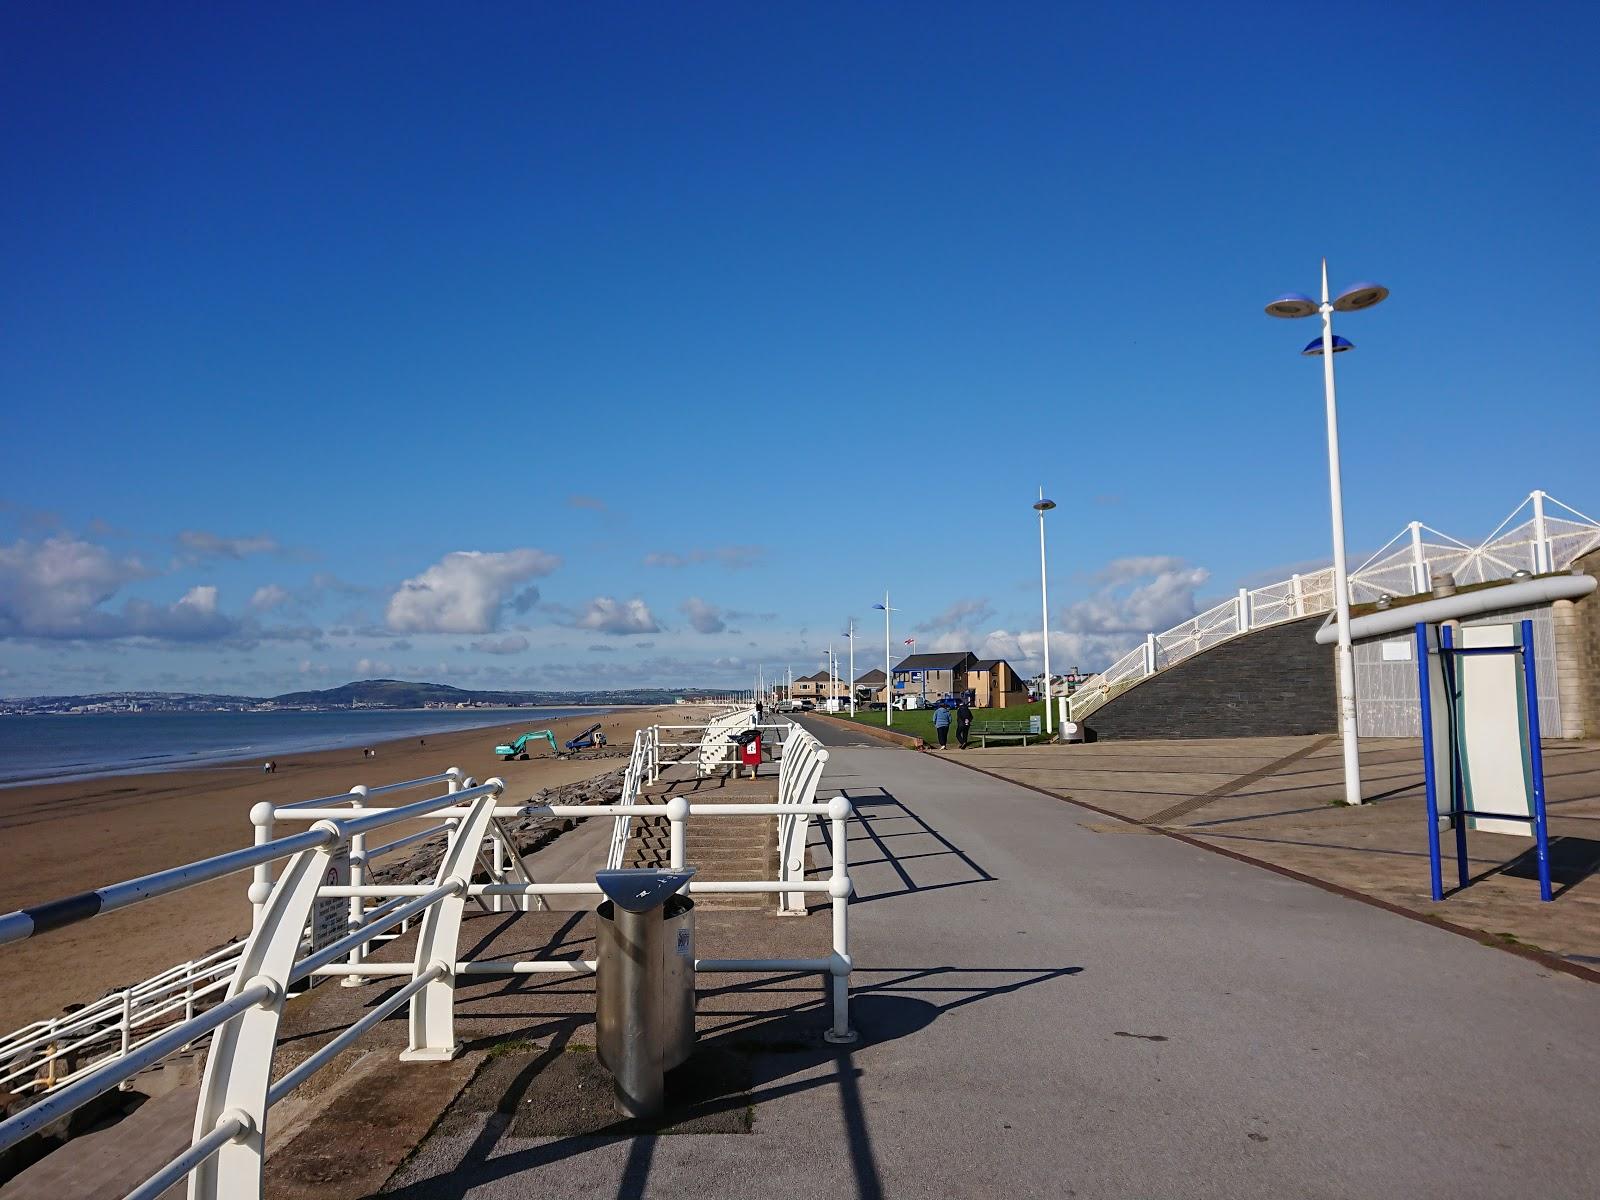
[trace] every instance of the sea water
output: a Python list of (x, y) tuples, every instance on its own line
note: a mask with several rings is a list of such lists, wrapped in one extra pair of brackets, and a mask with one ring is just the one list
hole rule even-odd
[(115, 713), (0, 717), (0, 785), (126, 773), (162, 771), (235, 762), (259, 763), (268, 758), (459, 730), (522, 723), (529, 729), (543, 728), (556, 718), (599, 713), (600, 709), (547, 707), (508, 709), (349, 710), (320, 712)]

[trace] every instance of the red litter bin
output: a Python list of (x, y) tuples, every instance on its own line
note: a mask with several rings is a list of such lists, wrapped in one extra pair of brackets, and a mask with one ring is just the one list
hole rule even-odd
[(748, 731), (741, 739), (739, 752), (741, 765), (751, 768), (751, 777), (755, 778), (763, 757), (762, 744), (762, 736), (759, 730)]

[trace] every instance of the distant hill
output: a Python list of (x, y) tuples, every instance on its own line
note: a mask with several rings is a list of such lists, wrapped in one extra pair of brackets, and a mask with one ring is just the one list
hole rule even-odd
[[(336, 710), (357, 708), (492, 707), (647, 705), (672, 703), (684, 690), (655, 688), (542, 691), (480, 691), (430, 683), (383, 679), (357, 681), (329, 689), (292, 692), (269, 698), (190, 693), (127, 692), (0, 699), (0, 714), (54, 714), (124, 712), (189, 712), (297, 710)], [(694, 689), (694, 695), (726, 695), (727, 689)]]
[(413, 708), (429, 706), (521, 706), (573, 704), (640, 703), (671, 703), (675, 694), (663, 689), (637, 689), (593, 691), (487, 691), (463, 689), (447, 685), (386, 679), (353, 682), (330, 689), (295, 692), (272, 697), (270, 702), (281, 707), (341, 708), (358, 707)]

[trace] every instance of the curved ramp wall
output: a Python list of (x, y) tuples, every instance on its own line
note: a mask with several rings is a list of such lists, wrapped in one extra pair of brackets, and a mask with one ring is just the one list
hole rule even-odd
[(1325, 618), (1320, 614), (1267, 627), (1234, 637), (1161, 671), (1115, 697), (1085, 718), (1086, 725), (1098, 738), (1161, 739), (1296, 735), (1332, 732), (1338, 727), (1334, 652), (1316, 643), (1314, 634)]

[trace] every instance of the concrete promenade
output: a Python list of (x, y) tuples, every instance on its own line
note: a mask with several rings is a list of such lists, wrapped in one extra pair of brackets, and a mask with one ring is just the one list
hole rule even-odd
[[(1107, 837), (1092, 830), (1104, 816), (913, 752), (853, 746), (864, 737), (814, 724), (832, 750), (823, 794), (845, 788), (862, 817), (850, 843), (858, 894), (852, 912), (859, 1046), (836, 1050), (815, 1038), (824, 1020), (814, 979), (783, 979), (725, 990), (703, 979), (701, 1009), (752, 1008), (736, 1040), (720, 1039), (746, 1066), (748, 1130), (642, 1137), (542, 1136), (517, 1112), (447, 1118), (383, 1191), (399, 1197), (727, 1196), (1486, 1197), (1591, 1195), (1600, 1163), (1592, 1083), (1600, 1070), (1600, 988), (1439, 930), (1162, 836)], [(517, 1065), (527, 1073), (551, 1069), (563, 1055), (530, 1051)], [(797, 1018), (773, 1015), (787, 1003), (805, 1007)]]
[(1600, 744), (1590, 742), (1547, 742), (1544, 751), (1554, 903), (1540, 903), (1533, 838), (1476, 832), (1468, 834), (1469, 886), (1458, 889), (1453, 836), (1443, 837), (1445, 900), (1433, 902), (1429, 887), (1426, 802), (1418, 739), (1362, 739), (1362, 780), (1368, 804), (1345, 807), (1339, 739), (1335, 736), (1167, 740), (1115, 740), (1088, 744), (976, 749), (950, 754), (959, 762), (1082, 804), (1116, 818), (1091, 826), (1101, 834), (1169, 831), (1230, 853), (1301, 874), (1435, 920), (1478, 931), (1502, 944), (1542, 949), (1578, 970), (1600, 971)]

